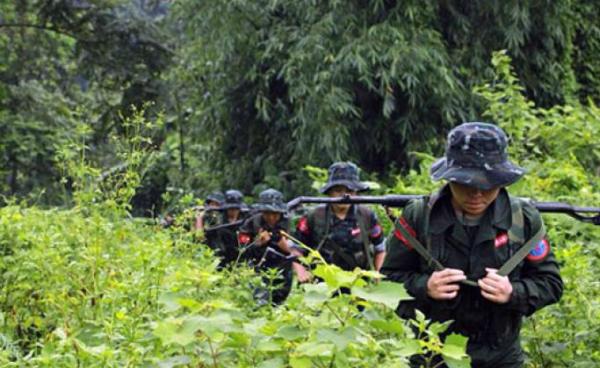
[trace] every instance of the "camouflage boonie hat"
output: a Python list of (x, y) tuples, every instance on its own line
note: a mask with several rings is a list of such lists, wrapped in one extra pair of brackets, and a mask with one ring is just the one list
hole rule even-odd
[(259, 200), (254, 207), (257, 211), (267, 211), (272, 212), (287, 213), (287, 204), (284, 202), (282, 193), (274, 189), (270, 188), (269, 189), (262, 191), (259, 196)]
[(247, 207), (243, 202), (243, 195), (239, 190), (230, 189), (225, 192), (225, 199), (223, 205), (220, 207), (223, 209), (228, 209), (232, 208), (243, 209)]
[(455, 182), (484, 190), (507, 186), (515, 182), (524, 175), (525, 170), (515, 165), (508, 160), (507, 149), (507, 137), (504, 131), (499, 127), (488, 123), (471, 122), (459, 125), (450, 131), (448, 135), (445, 156), (439, 159), (431, 166), (430, 173), (433, 180), (445, 179), (451, 182)]
[(222, 204), (225, 198), (223, 193), (219, 191), (214, 191), (207, 195), (205, 199), (205, 203), (211, 201), (217, 202), (220, 206)]
[(359, 169), (354, 163), (348, 162), (336, 162), (329, 167), (328, 172), (328, 181), (319, 191), (322, 193), (327, 193), (332, 188), (336, 186), (343, 186), (352, 191), (358, 192), (366, 190), (370, 187), (359, 180)]

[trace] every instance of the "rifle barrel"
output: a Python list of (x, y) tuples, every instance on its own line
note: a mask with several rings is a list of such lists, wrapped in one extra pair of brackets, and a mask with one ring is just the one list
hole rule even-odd
[[(316, 203), (331, 204), (335, 203), (352, 204), (379, 204), (391, 207), (404, 207), (412, 200), (421, 198), (425, 195), (394, 195), (372, 196), (354, 196), (346, 195), (341, 197), (320, 197), (302, 196), (295, 198), (288, 203), (288, 210), (292, 210), (304, 203)], [(541, 202), (531, 201), (532, 205), (536, 207), (540, 212), (547, 213), (559, 213), (566, 214), (580, 221), (600, 225), (600, 207), (584, 207), (572, 206), (571, 204), (559, 202)], [(591, 213), (596, 216), (582, 216), (581, 213)]]

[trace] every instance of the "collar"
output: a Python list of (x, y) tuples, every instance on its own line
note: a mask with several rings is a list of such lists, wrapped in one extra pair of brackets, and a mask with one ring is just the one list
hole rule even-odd
[[(428, 205), (431, 209), (429, 231), (432, 234), (440, 234), (444, 232), (457, 221), (455, 213), (451, 203), (451, 193), (449, 185), (445, 184), (438, 192), (431, 196)], [(512, 222), (510, 200), (506, 189), (502, 188), (497, 198), (488, 208), (482, 217), (482, 219), (491, 215), (491, 223), (493, 227), (507, 231), (510, 227)]]

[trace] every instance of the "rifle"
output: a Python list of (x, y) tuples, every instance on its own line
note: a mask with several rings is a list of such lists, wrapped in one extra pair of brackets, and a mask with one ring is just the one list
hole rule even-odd
[(246, 220), (240, 220), (233, 222), (214, 226), (204, 229), (204, 231), (205, 233), (213, 231), (216, 231), (220, 229), (224, 229), (226, 228), (238, 226), (242, 224)]
[[(309, 203), (332, 204), (336, 203), (349, 204), (378, 204), (389, 207), (405, 207), (411, 200), (418, 199), (425, 197), (424, 195), (394, 195), (372, 196), (351, 196), (347, 194), (341, 197), (321, 197), (301, 196), (293, 199), (287, 203), (288, 211), (292, 211), (303, 203)], [(524, 198), (542, 213), (557, 213), (566, 214), (577, 220), (582, 222), (600, 226), (600, 207), (578, 207), (567, 203), (557, 202), (539, 202), (529, 199)], [(596, 214), (594, 216), (582, 215), (588, 213)]]

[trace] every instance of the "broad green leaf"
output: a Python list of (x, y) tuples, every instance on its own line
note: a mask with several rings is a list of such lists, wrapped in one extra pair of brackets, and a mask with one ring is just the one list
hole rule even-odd
[(167, 292), (161, 294), (158, 300), (163, 306), (164, 304), (165, 311), (169, 313), (174, 312), (181, 308), (181, 304), (177, 301), (180, 297), (177, 293)]
[(191, 363), (191, 360), (189, 356), (185, 355), (180, 355), (178, 356), (172, 357), (159, 362), (158, 363), (158, 367), (161, 368), (171, 368), (184, 365), (187, 365)]
[(388, 281), (382, 281), (367, 288), (355, 287), (351, 290), (353, 294), (368, 301), (384, 304), (389, 308), (395, 310), (399, 302), (405, 300), (411, 300), (412, 298), (408, 294), (402, 284)]
[(421, 352), (421, 346), (418, 340), (414, 339), (403, 339), (398, 342), (398, 347), (394, 349), (394, 355), (399, 356), (405, 357), (409, 357), (413, 355)]
[(446, 337), (441, 353), (445, 361), (450, 368), (466, 368), (470, 367), (470, 357), (466, 353), (466, 349), (468, 338), (457, 334), (451, 334)]
[(283, 359), (279, 357), (275, 358), (273, 358), (262, 362), (258, 364), (257, 368), (281, 368), (285, 367), (285, 363)]
[(317, 284), (308, 284), (302, 285), (305, 291), (303, 295), (303, 302), (310, 307), (315, 307), (319, 306), (325, 302), (330, 299), (330, 291), (325, 283), (319, 283)]
[(182, 346), (185, 346), (194, 341), (196, 332), (197, 332), (201, 325), (197, 320), (193, 320), (180, 318), (172, 318), (170, 319), (164, 320), (158, 323), (157, 327), (154, 329), (153, 334), (161, 339), (162, 343), (166, 345), (174, 344)]
[(290, 359), (290, 366), (293, 368), (312, 368), (313, 366), (311, 361), (310, 358), (306, 357), (291, 356)]
[(402, 322), (398, 319), (393, 319), (391, 320), (376, 320), (369, 322), (372, 326), (382, 331), (390, 333), (394, 333), (400, 335), (405, 335), (405, 328)]
[(259, 341), (256, 347), (257, 352), (258, 351), (265, 352), (275, 352), (282, 351), (283, 349), (283, 341), (278, 341), (274, 339), (264, 339), (260, 341)]
[(306, 336), (307, 332), (303, 330), (302, 330), (296, 326), (291, 325), (287, 325), (282, 327), (277, 331), (276, 336), (277, 336), (289, 341), (299, 339), (305, 336)]
[(315, 268), (314, 273), (315, 275), (323, 279), (328, 287), (333, 290), (337, 290), (341, 287), (350, 287), (357, 279), (359, 275), (355, 273), (343, 270), (335, 265), (328, 265), (320, 264)]
[(330, 343), (334, 344), (338, 351), (346, 348), (348, 344), (356, 340), (358, 333), (353, 327), (349, 327), (342, 330), (336, 330), (328, 328), (318, 329), (316, 336), (316, 341), (324, 343)]
[(321, 343), (316, 341), (314, 342), (306, 342), (301, 344), (297, 346), (295, 350), (295, 354), (302, 356), (313, 357), (330, 357), (333, 353), (334, 348), (335, 348), (334, 344), (328, 343)]

